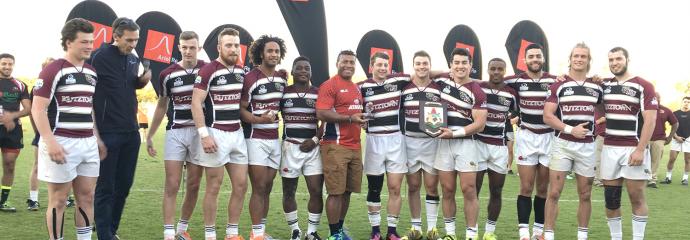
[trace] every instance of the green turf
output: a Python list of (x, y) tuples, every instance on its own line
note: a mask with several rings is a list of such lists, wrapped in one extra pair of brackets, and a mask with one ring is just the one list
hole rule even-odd
[[(119, 232), (122, 239), (162, 239), (162, 218), (161, 209), (164, 179), (163, 162), (160, 158), (150, 158), (142, 146), (134, 185), (129, 196)], [(650, 216), (646, 233), (647, 239), (687, 239), (690, 234), (690, 188), (680, 185), (680, 177), (682, 173), (682, 160), (678, 160), (675, 168), (673, 185), (659, 185), (660, 189), (648, 189), (647, 193)], [(40, 187), (40, 202), (43, 207), (39, 212), (30, 212), (26, 210), (25, 202), (28, 197), (28, 181), (33, 151), (29, 144), (33, 136), (33, 132), (25, 130), (25, 143), (27, 147), (21, 154), (16, 167), (16, 176), (9, 202), (19, 209), (16, 213), (8, 213), (0, 212), (0, 239), (47, 239), (47, 233), (44, 215), (47, 197), (46, 187), (43, 182)], [(514, 175), (508, 175), (504, 189), (504, 201), (496, 232), (500, 239), (517, 239), (516, 205), (515, 200), (519, 186), (519, 178)], [(577, 198), (573, 180), (568, 180), (560, 204), (560, 215), (557, 223), (556, 236), (560, 239), (575, 239), (577, 226), (575, 217), (577, 209)], [(365, 204), (365, 193), (353, 194), (345, 225), (351, 233), (354, 239), (366, 239), (370, 231)], [(282, 210), (281, 199), (281, 179), (276, 178), (272, 194), (267, 229), (268, 233), (277, 238), (286, 239), (289, 233)], [(590, 239), (607, 239), (609, 234), (604, 213), (603, 188), (595, 188), (593, 194), (593, 209), (589, 233)], [(224, 236), (230, 187), (229, 180), (226, 175), (219, 201), (217, 228), (219, 237)], [(304, 230), (307, 225), (307, 218), (306, 204), (308, 197), (304, 182), (300, 181), (297, 198), (299, 206), (300, 227)], [(200, 198), (190, 223), (190, 231), (194, 239), (203, 239), (203, 228)], [(625, 196), (622, 202), (624, 239), (631, 239), (631, 217), (629, 200)], [(407, 189), (403, 184), (403, 206), (398, 227), (400, 233), (404, 233), (410, 227), (406, 193)], [(249, 194), (247, 196), (240, 223), (240, 233), (246, 237), (251, 228), (248, 211)], [(64, 236), (68, 239), (76, 239), (73, 221), (73, 209), (69, 209), (65, 218)], [(481, 235), (484, 226), (488, 189), (484, 188), (480, 197), (481, 208), (479, 225)], [(458, 189), (458, 220), (457, 224), (458, 236), (464, 236), (464, 223), (461, 194)], [(159, 131), (155, 139), (159, 157), (163, 152), (163, 131)], [(319, 231), (322, 236), (328, 236), (328, 227), (324, 211)], [(385, 232), (385, 202), (387, 198), (384, 189), (382, 219), (382, 228)], [(660, 167), (660, 176), (664, 176), (667, 154), (665, 154)], [(443, 222), (440, 218), (437, 224), (442, 231)], [(181, 206), (182, 192), (177, 199)], [(366, 190), (366, 178), (363, 183), (363, 190)]]

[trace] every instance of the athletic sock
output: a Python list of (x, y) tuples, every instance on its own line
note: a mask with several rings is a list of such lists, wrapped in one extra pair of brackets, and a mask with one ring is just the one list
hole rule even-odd
[(495, 230), (497, 222), (495, 221), (489, 220), (487, 219), (485, 226), (485, 232), (487, 233), (491, 233), (495, 232)]
[(37, 191), (30, 191), (29, 198), (31, 201), (38, 202), (38, 198), (39, 192)]
[(397, 236), (397, 224), (399, 220), (399, 216), (397, 216), (389, 214), (387, 217), (387, 225), (388, 229), (387, 234), (396, 234)]
[(632, 215), (632, 220), (633, 240), (640, 240), (644, 239), (646, 225), (648, 218), (648, 216), (642, 216)]
[(329, 224), (329, 227), (331, 236), (340, 232), (339, 223), (334, 223), (336, 224)]
[(468, 238), (476, 240), (478, 236), (478, 228), (476, 227), (466, 227), (466, 238)]
[(76, 230), (77, 236), (77, 240), (91, 240), (92, 238), (92, 227), (90, 226), (86, 226), (84, 227), (77, 227)]
[(446, 234), (451, 235), (455, 235), (456, 233), (456, 226), (455, 222), (456, 218), (454, 217), (450, 217), (452, 218), (444, 218), (445, 228)]
[(578, 227), (577, 235), (577, 239), (580, 240), (584, 240), (588, 239), (588, 228), (586, 227)]
[(287, 223), (291, 230), (299, 229), (298, 215), (298, 211), (296, 209), (295, 211), (287, 213), (285, 213), (285, 216)]
[(164, 230), (163, 234), (165, 235), (163, 236), (174, 236), (175, 234), (174, 225), (172, 224), (167, 224), (163, 225)]
[(426, 195), (425, 207), (426, 209), (427, 227), (427, 231), (429, 231), (435, 227), (436, 227), (438, 215), (438, 208), (440, 200), (440, 196), (436, 196)]
[(543, 225), (544, 225), (545, 205), (546, 199), (541, 197), (535, 196), (534, 201), (534, 212), (535, 214), (533, 228), (533, 235), (538, 235), (542, 234), (544, 230)]
[(321, 214), (322, 213), (308, 213), (308, 227), (307, 234), (317, 231), (320, 224)]
[(235, 236), (239, 235), (239, 224), (233, 223), (227, 223), (226, 228), (226, 236)]
[(180, 219), (177, 224), (176, 232), (179, 234), (180, 233), (186, 232), (188, 229), (188, 220), (182, 219)]
[[(372, 233), (379, 233), (380, 231), (380, 227), (381, 217), (380, 210), (373, 211), (369, 210), (368, 211), (368, 217), (370, 225), (372, 229)], [(371, 202), (367, 201), (367, 206), (370, 207), (381, 207), (381, 203), (379, 202)]]
[(666, 176), (667, 179), (671, 179), (672, 177), (672, 171), (667, 171)]
[(553, 230), (545, 230), (544, 233), (544, 240), (554, 240), (554, 234)]
[(528, 228), (529, 224), (529, 220), (532, 209), (532, 202), (531, 197), (523, 196), (518, 194), (517, 201), (518, 223), (527, 225)]
[(261, 223), (263, 229), (265, 230), (266, 228), (267, 220), (266, 218), (262, 218), (260, 222), (260, 225)]
[(261, 224), (256, 225), (252, 225), (252, 230), (253, 236), (260, 236), (264, 235), (265, 229), (264, 230), (264, 225), (260, 223)]
[(685, 172), (682, 178), (682, 180), (688, 180), (688, 172)]
[(216, 236), (215, 224), (210, 226), (205, 226), (205, 238), (215, 238)]
[(0, 196), (0, 205), (5, 204), (7, 200), (11, 189), (11, 186), (7, 186), (1, 185), (3, 186), (0, 186), (1, 191)]
[(620, 217), (616, 217), (612, 218), (608, 218), (607, 221), (610, 231), (611, 239), (614, 240), (621, 240), (622, 238), (622, 218)]
[[(416, 230), (419, 230), (421, 233), (422, 226), (422, 222), (421, 218), (412, 218), (411, 221), (411, 227)], [(431, 227), (435, 227), (435, 225)]]

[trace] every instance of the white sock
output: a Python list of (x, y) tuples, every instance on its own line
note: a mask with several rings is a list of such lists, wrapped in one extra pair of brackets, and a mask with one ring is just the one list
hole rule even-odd
[(648, 216), (642, 216), (632, 215), (632, 220), (633, 240), (640, 240), (644, 239), (646, 225), (648, 218)]
[(85, 227), (77, 227), (76, 229), (77, 235), (77, 239), (80, 240), (91, 240), (92, 230), (91, 226), (87, 226)]
[(266, 218), (262, 218), (260, 222), (260, 223), (265, 231), (266, 228), (267, 220)]
[[(370, 224), (370, 226), (374, 227), (376, 226), (380, 226), (381, 217), (380, 210), (373, 211), (369, 210), (368, 211), (368, 217)], [(370, 207), (381, 207), (381, 203), (379, 202), (371, 202), (367, 201), (367, 206)]]
[(455, 222), (456, 218), (454, 217), (450, 217), (452, 218), (444, 218), (445, 228), (446, 234), (451, 235), (455, 235), (456, 233), (456, 226)]
[(215, 238), (216, 236), (215, 224), (211, 226), (205, 226), (205, 238)]
[(320, 224), (321, 215), (323, 214), (319, 213), (308, 213), (308, 227), (307, 234), (317, 231)]
[[(411, 221), (411, 227), (416, 230), (419, 230), (421, 233), (422, 226), (422, 222), (421, 218), (412, 218)], [(435, 228), (435, 223), (434, 226), (428, 225)]]
[(285, 216), (287, 223), (291, 230), (299, 229), (298, 214), (297, 210), (294, 211), (289, 213), (285, 213)]
[(30, 199), (31, 200), (35, 202), (38, 202), (38, 196), (39, 192), (37, 191), (30, 191), (29, 197)]
[(577, 239), (580, 240), (584, 240), (588, 239), (588, 228), (586, 227), (578, 227), (577, 235)]
[(466, 230), (466, 237), (469, 238), (476, 240), (478, 236), (478, 228), (476, 227), (467, 227)]
[(545, 230), (544, 233), (544, 240), (554, 240), (554, 234), (553, 230)]
[(529, 225), (527, 224), (520, 224), (518, 225), (519, 233), (519, 237), (522, 238), (529, 238)]
[(264, 230), (264, 225), (260, 224), (256, 225), (252, 225), (252, 232), (254, 236), (262, 236), (264, 234), (265, 228)]
[(487, 219), (485, 226), (485, 232), (487, 233), (491, 233), (495, 232), (495, 230), (497, 222), (493, 221)]
[(180, 219), (177, 224), (177, 228), (176, 231), (178, 234), (181, 233), (186, 232), (188, 229), (188, 220), (182, 219)]
[(532, 231), (533, 236), (535, 235), (539, 236), (539, 235), (543, 234), (544, 230), (544, 228), (543, 224), (537, 223), (536, 222), (533, 224)]
[(239, 224), (228, 223), (226, 226), (226, 236), (235, 236), (239, 235)]
[(672, 171), (667, 171), (666, 176), (667, 179), (671, 179), (672, 177)]
[(688, 180), (688, 172), (685, 172), (683, 176), (682, 180)]
[(163, 225), (164, 230), (163, 234), (165, 235), (163, 236), (173, 236), (175, 235), (175, 231), (174, 226), (173, 224), (165, 224), (167, 225)]
[(438, 212), (439, 200), (426, 200), (425, 205), (426, 210), (427, 226), (427, 231), (431, 230), (432, 228), (436, 227), (438, 215)]
[(390, 227), (397, 227), (397, 224), (399, 220), (399, 216), (392, 215), (388, 214), (390, 215), (387, 215), (387, 226)]
[(607, 220), (610, 231), (611, 239), (614, 240), (621, 240), (622, 238), (622, 218), (620, 217), (616, 217), (612, 218), (608, 218)]

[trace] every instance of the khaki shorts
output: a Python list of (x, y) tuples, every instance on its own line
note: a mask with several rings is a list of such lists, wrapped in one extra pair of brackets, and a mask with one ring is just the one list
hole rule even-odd
[(350, 149), (337, 144), (327, 144), (319, 146), (322, 159), (323, 171), (327, 193), (330, 195), (339, 195), (348, 192), (360, 193), (361, 189), (361, 186), (363, 167), (361, 155), (361, 149)]

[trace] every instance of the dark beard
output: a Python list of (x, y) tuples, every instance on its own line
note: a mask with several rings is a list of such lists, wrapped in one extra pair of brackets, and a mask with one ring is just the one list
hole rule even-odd
[(627, 65), (623, 67), (621, 71), (617, 72), (612, 72), (615, 76), (619, 76), (619, 77), (624, 75), (627, 71)]
[(529, 65), (527, 66), (528, 70), (529, 71), (533, 73), (537, 73), (541, 72), (541, 71), (543, 68), (543, 64), (540, 64), (539, 68), (537, 69), (536, 70), (531, 68), (531, 65)]

